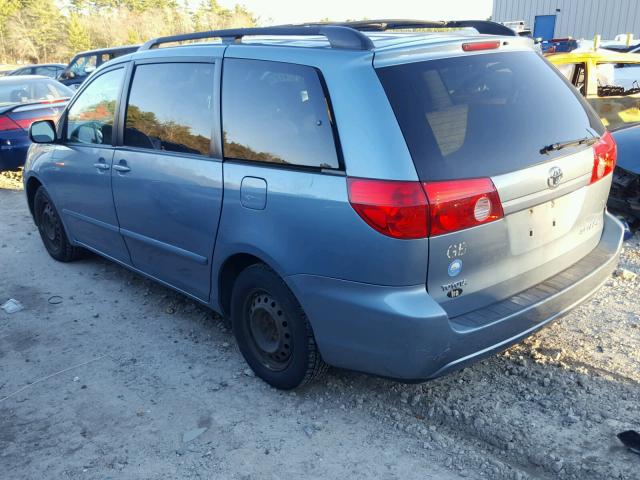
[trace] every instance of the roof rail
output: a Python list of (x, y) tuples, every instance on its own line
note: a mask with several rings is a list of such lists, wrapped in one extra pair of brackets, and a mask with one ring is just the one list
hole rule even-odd
[(139, 50), (147, 50), (157, 47), (161, 44), (212, 38), (220, 38), (225, 42), (238, 42), (245, 36), (325, 36), (332, 48), (354, 50), (373, 50), (374, 46), (372, 41), (365, 35), (355, 29), (346, 26), (330, 24), (324, 25), (312, 25), (288, 26), (253, 28), (244, 28), (208, 31), (155, 38), (146, 42)]
[(377, 20), (371, 20), (344, 22), (316, 23), (312, 23), (296, 26), (301, 26), (308, 25), (313, 26), (330, 25), (346, 27), (361, 31), (377, 32), (392, 30), (406, 29), (449, 28), (459, 29), (460, 28), (471, 27), (477, 30), (481, 34), (485, 34), (507, 36), (518, 36), (513, 30), (506, 26), (492, 21), (474, 20), (464, 20), (442, 21), (387, 19), (379, 19)]

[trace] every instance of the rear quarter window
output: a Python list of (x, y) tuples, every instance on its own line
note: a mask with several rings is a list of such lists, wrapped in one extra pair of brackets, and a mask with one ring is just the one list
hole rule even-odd
[(586, 103), (559, 73), (535, 52), (506, 52), (491, 54), (482, 54), (396, 65), (377, 69), (377, 73), (386, 92), (410, 151), (420, 178), (424, 180), (441, 180), (499, 175), (549, 160), (555, 155), (566, 154), (567, 150), (546, 155), (539, 152), (546, 145), (602, 134), (604, 130), (597, 117)]
[(314, 68), (306, 66), (257, 60), (226, 59), (224, 65), (222, 103), (224, 150), (224, 158), (280, 164), (322, 168), (338, 168), (339, 166), (328, 99), (325, 95), (318, 73)]
[(34, 70), (36, 75), (41, 75), (51, 77), (55, 77), (56, 69), (55, 67), (51, 66), (46, 66), (42, 67), (38, 67)]

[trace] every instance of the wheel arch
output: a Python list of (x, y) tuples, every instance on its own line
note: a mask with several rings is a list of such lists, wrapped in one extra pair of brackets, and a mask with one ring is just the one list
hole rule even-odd
[(27, 199), (28, 206), (31, 214), (35, 222), (34, 207), (34, 203), (35, 195), (39, 187), (43, 185), (41, 181), (35, 176), (30, 176), (27, 181), (25, 187)]
[(238, 252), (230, 255), (225, 259), (218, 271), (217, 280), (217, 302), (222, 314), (227, 317), (230, 315), (230, 306), (233, 289), (236, 281), (240, 273), (248, 267), (255, 264), (261, 263), (270, 268), (284, 279), (284, 278), (272, 264), (264, 259), (262, 255), (244, 252)]

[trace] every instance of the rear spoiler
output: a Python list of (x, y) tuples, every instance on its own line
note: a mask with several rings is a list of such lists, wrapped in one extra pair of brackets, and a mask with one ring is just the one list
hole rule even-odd
[(4, 106), (0, 107), (0, 115), (16, 111), (30, 110), (44, 107), (49, 106), (55, 107), (60, 106), (64, 106), (70, 99), (70, 97), (62, 98), (50, 101), (49, 100), (43, 101), (32, 102), (24, 103), (17, 103)]

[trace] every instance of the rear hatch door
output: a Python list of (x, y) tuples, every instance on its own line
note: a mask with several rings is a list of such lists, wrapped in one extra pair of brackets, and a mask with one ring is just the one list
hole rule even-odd
[[(377, 70), (412, 155), (419, 178), (425, 185), (432, 210), (439, 194), (452, 186), (461, 190), (472, 179), (482, 179), (493, 191), (491, 207), (497, 218), (455, 228), (433, 234), (434, 226), (441, 220), (432, 218), (427, 285), (428, 292), (453, 316), (486, 306), (522, 291), (562, 271), (583, 257), (597, 245), (603, 227), (603, 213), (610, 184), (610, 175), (596, 183), (591, 182), (594, 165), (594, 144), (604, 133), (604, 128), (591, 108), (554, 68), (535, 52), (521, 50), (464, 53), (461, 48), (459, 54), (451, 57), (385, 66)], [(463, 201), (453, 201), (451, 217), (477, 214)], [(483, 195), (481, 191), (472, 198), (474, 202)]]

